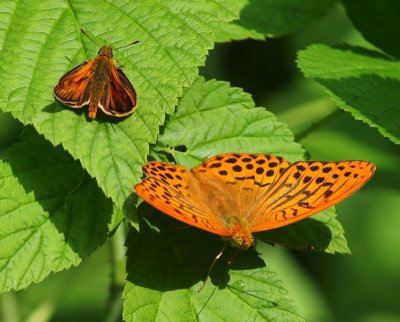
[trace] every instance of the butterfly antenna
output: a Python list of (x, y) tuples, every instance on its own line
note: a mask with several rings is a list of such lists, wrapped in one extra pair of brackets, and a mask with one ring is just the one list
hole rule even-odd
[(140, 42), (139, 40), (135, 40), (137, 41), (133, 41), (133, 42), (123, 46), (116, 48), (117, 49), (125, 48), (126, 47), (136, 44)]
[(100, 47), (94, 40), (95, 39), (93, 39), (82, 29), (79, 30), (90, 40), (97, 46)]
[(199, 293), (204, 287), (205, 286), (208, 279), (212, 270), (219, 258), (220, 258), (227, 247), (228, 244), (225, 242), (223, 245), (223, 246), (220, 251), (216, 256), (211, 264), (209, 268), (206, 276), (204, 280), (202, 285), (201, 286), (198, 290)]

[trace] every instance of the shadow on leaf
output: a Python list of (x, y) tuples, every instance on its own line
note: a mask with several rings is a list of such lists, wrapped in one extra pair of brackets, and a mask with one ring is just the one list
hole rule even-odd
[[(219, 237), (181, 223), (162, 214), (153, 208), (144, 203), (139, 206), (139, 213), (145, 217), (140, 219), (140, 233), (132, 229), (125, 244), (128, 248), (127, 255), (127, 279), (134, 284), (155, 290), (164, 291), (189, 288), (204, 280), (211, 263), (221, 249), (223, 243)], [(234, 255), (238, 249), (228, 248), (217, 262), (210, 274), (211, 283), (221, 288), (225, 288), (230, 279), (229, 270), (242, 270), (251, 269), (266, 266), (254, 249), (241, 252), (231, 265), (227, 263)]]
[[(11, 166), (13, 174), (23, 188), (27, 195), (34, 193), (34, 201), (31, 212), (22, 215), (19, 220), (24, 220), (30, 228), (35, 227), (39, 234), (41, 229), (50, 229), (46, 223), (48, 220), (64, 236), (63, 241), (76, 253), (82, 258), (87, 256), (104, 243), (109, 233), (108, 225), (111, 221), (111, 217), (113, 213), (113, 206), (111, 200), (105, 196), (96, 183), (81, 166), (79, 162), (75, 160), (59, 146), (55, 147), (41, 136), (32, 127), (26, 127), (22, 135), (23, 139), (21, 143), (15, 145), (6, 152), (2, 159)], [(54, 249), (66, 247), (59, 244), (60, 240), (55, 241), (50, 239), (46, 242), (52, 244)], [(44, 234), (44, 239), (49, 238), (48, 234)], [(35, 206), (36, 202), (40, 207)]]
[(312, 218), (308, 218), (301, 221), (287, 226), (259, 233), (256, 234), (256, 238), (262, 241), (273, 245), (275, 244), (292, 249), (305, 249), (323, 251), (328, 247), (332, 238), (332, 234), (328, 227), (322, 222)]
[[(71, 112), (76, 114), (76, 115), (81, 117), (82, 114), (85, 114), (85, 121), (89, 122), (94, 120), (88, 117), (87, 112), (88, 107), (87, 105), (80, 108), (75, 108), (69, 107), (64, 105), (59, 102), (55, 102), (45, 106), (42, 110), (43, 112), (55, 114), (60, 112), (66, 109), (71, 111)], [(123, 121), (128, 118), (132, 114), (121, 117), (107, 115), (99, 108), (98, 108), (95, 120), (100, 123), (106, 123), (117, 124)]]

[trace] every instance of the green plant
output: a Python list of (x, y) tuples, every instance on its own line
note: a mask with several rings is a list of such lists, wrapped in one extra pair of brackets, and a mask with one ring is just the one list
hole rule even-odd
[[(171, 159), (190, 168), (210, 156), (224, 152), (248, 152), (277, 154), (292, 161), (304, 158), (304, 150), (286, 125), (265, 108), (256, 107), (250, 95), (226, 82), (204, 79), (198, 72), (214, 43), (250, 38), (262, 40), (292, 33), (321, 16), (333, 7), (334, 1), (223, 1), (123, 1), (83, 3), (79, 1), (60, 2), (48, 1), (22, 3), (9, 0), (3, 1), (0, 13), (0, 110), (9, 113), (24, 125), (20, 140), (1, 154), (0, 169), (0, 291), (21, 290), (32, 284), (40, 282), (50, 274), (78, 265), (111, 237), (120, 225), (129, 230), (125, 244), (127, 248), (126, 270), (117, 250), (114, 255), (112, 303), (119, 303), (118, 287), (123, 287), (123, 316), (126, 321), (149, 320), (217, 320), (242, 321), (244, 316), (252, 320), (299, 321), (304, 320), (274, 270), (263, 264), (268, 254), (263, 246), (260, 258), (253, 249), (242, 255), (230, 266), (217, 265), (203, 291), (197, 292), (211, 261), (221, 246), (218, 238), (194, 229), (174, 230), (172, 221), (142, 203), (136, 211), (137, 199), (131, 187), (140, 180), (142, 166), (149, 156), (159, 159)], [(348, 46), (313, 45), (299, 52), (297, 62), (303, 74), (325, 87), (335, 103), (354, 117), (375, 128), (392, 142), (399, 143), (398, 83), (400, 78), (400, 64), (396, 59), (398, 48), (385, 32), (388, 27), (377, 22), (372, 33), (367, 29), (368, 11), (358, 11), (359, 1), (343, 1), (358, 29), (377, 47), (371, 49)], [(52, 90), (62, 74), (84, 60), (93, 58), (98, 49), (78, 31), (80, 27), (95, 35), (97, 41), (117, 47), (139, 38), (141, 44), (116, 51), (115, 56), (134, 85), (139, 97), (138, 109), (129, 118), (114, 120), (100, 115), (96, 121), (88, 122), (85, 111), (72, 112), (53, 100)], [(324, 252), (346, 254), (350, 252), (334, 210), (330, 209), (305, 221), (286, 228), (261, 234), (260, 239), (300, 247), (312, 246)], [(305, 132), (315, 127), (306, 125)], [(389, 13), (383, 2), (382, 10)]]

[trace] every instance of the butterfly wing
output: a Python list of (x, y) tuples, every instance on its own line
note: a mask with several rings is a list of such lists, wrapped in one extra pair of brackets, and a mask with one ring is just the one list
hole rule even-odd
[(322, 162), (316, 161), (312, 162), (300, 161), (290, 165), (279, 177), (253, 208), (249, 217), (251, 221), (251, 231), (254, 232), (266, 230), (283, 226), (299, 221), (336, 204), (346, 198), (359, 189), (371, 178), (375, 170), (375, 166), (370, 162), (362, 161)]
[(144, 200), (159, 210), (178, 220), (199, 228), (219, 235), (226, 236), (231, 235), (224, 226), (217, 221), (213, 220), (206, 206), (202, 205), (194, 198), (190, 195), (191, 173), (185, 167), (156, 161), (151, 161), (144, 166), (143, 171), (148, 176), (133, 188), (137, 194)]
[(222, 208), (220, 212), (225, 214), (234, 212), (236, 215), (247, 214), (251, 206), (257, 203), (259, 198), (264, 195), (273, 183), (289, 165), (289, 162), (280, 157), (263, 154), (231, 153), (226, 153), (215, 156), (205, 161), (200, 165), (192, 169), (192, 173), (203, 185), (207, 190), (215, 190), (217, 195), (212, 199), (217, 199), (219, 194), (223, 196), (218, 199), (219, 205), (213, 205), (217, 208)]
[[(200, 165), (192, 169), (192, 172), (199, 172), (204, 173), (212, 180), (223, 181), (228, 184), (237, 184), (243, 188), (252, 185), (256, 186), (263, 190), (268, 189), (272, 182), (289, 166), (289, 162), (280, 157), (263, 154), (233, 153), (225, 153), (209, 158)], [(241, 184), (241, 182), (247, 183), (249, 184)]]
[(137, 98), (136, 93), (132, 85), (121, 69), (117, 69), (113, 64), (111, 71), (109, 82), (108, 90), (104, 91), (104, 94), (99, 103), (99, 108), (101, 108), (105, 114), (121, 117), (131, 114), (135, 109), (137, 105)]
[(87, 87), (91, 72), (93, 61), (89, 61), (81, 64), (71, 70), (62, 77), (59, 81), (53, 92), (55, 97), (61, 102), (67, 106), (74, 108), (79, 108), (89, 103), (90, 95), (89, 91)]

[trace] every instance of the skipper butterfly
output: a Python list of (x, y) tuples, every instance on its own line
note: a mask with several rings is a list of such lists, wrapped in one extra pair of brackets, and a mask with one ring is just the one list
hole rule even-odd
[[(137, 96), (134, 88), (121, 69), (117, 68), (113, 61), (113, 55), (112, 48), (108, 46), (102, 46), (94, 59), (83, 63), (77, 66), (65, 74), (59, 81), (53, 92), (56, 99), (66, 106), (73, 108), (81, 108), (88, 105), (88, 118), (95, 119), (97, 112), (99, 107), (105, 114), (118, 117), (126, 116), (134, 112), (137, 106)], [(80, 31), (96, 44), (82, 29)], [(136, 41), (124, 47), (139, 43)]]

